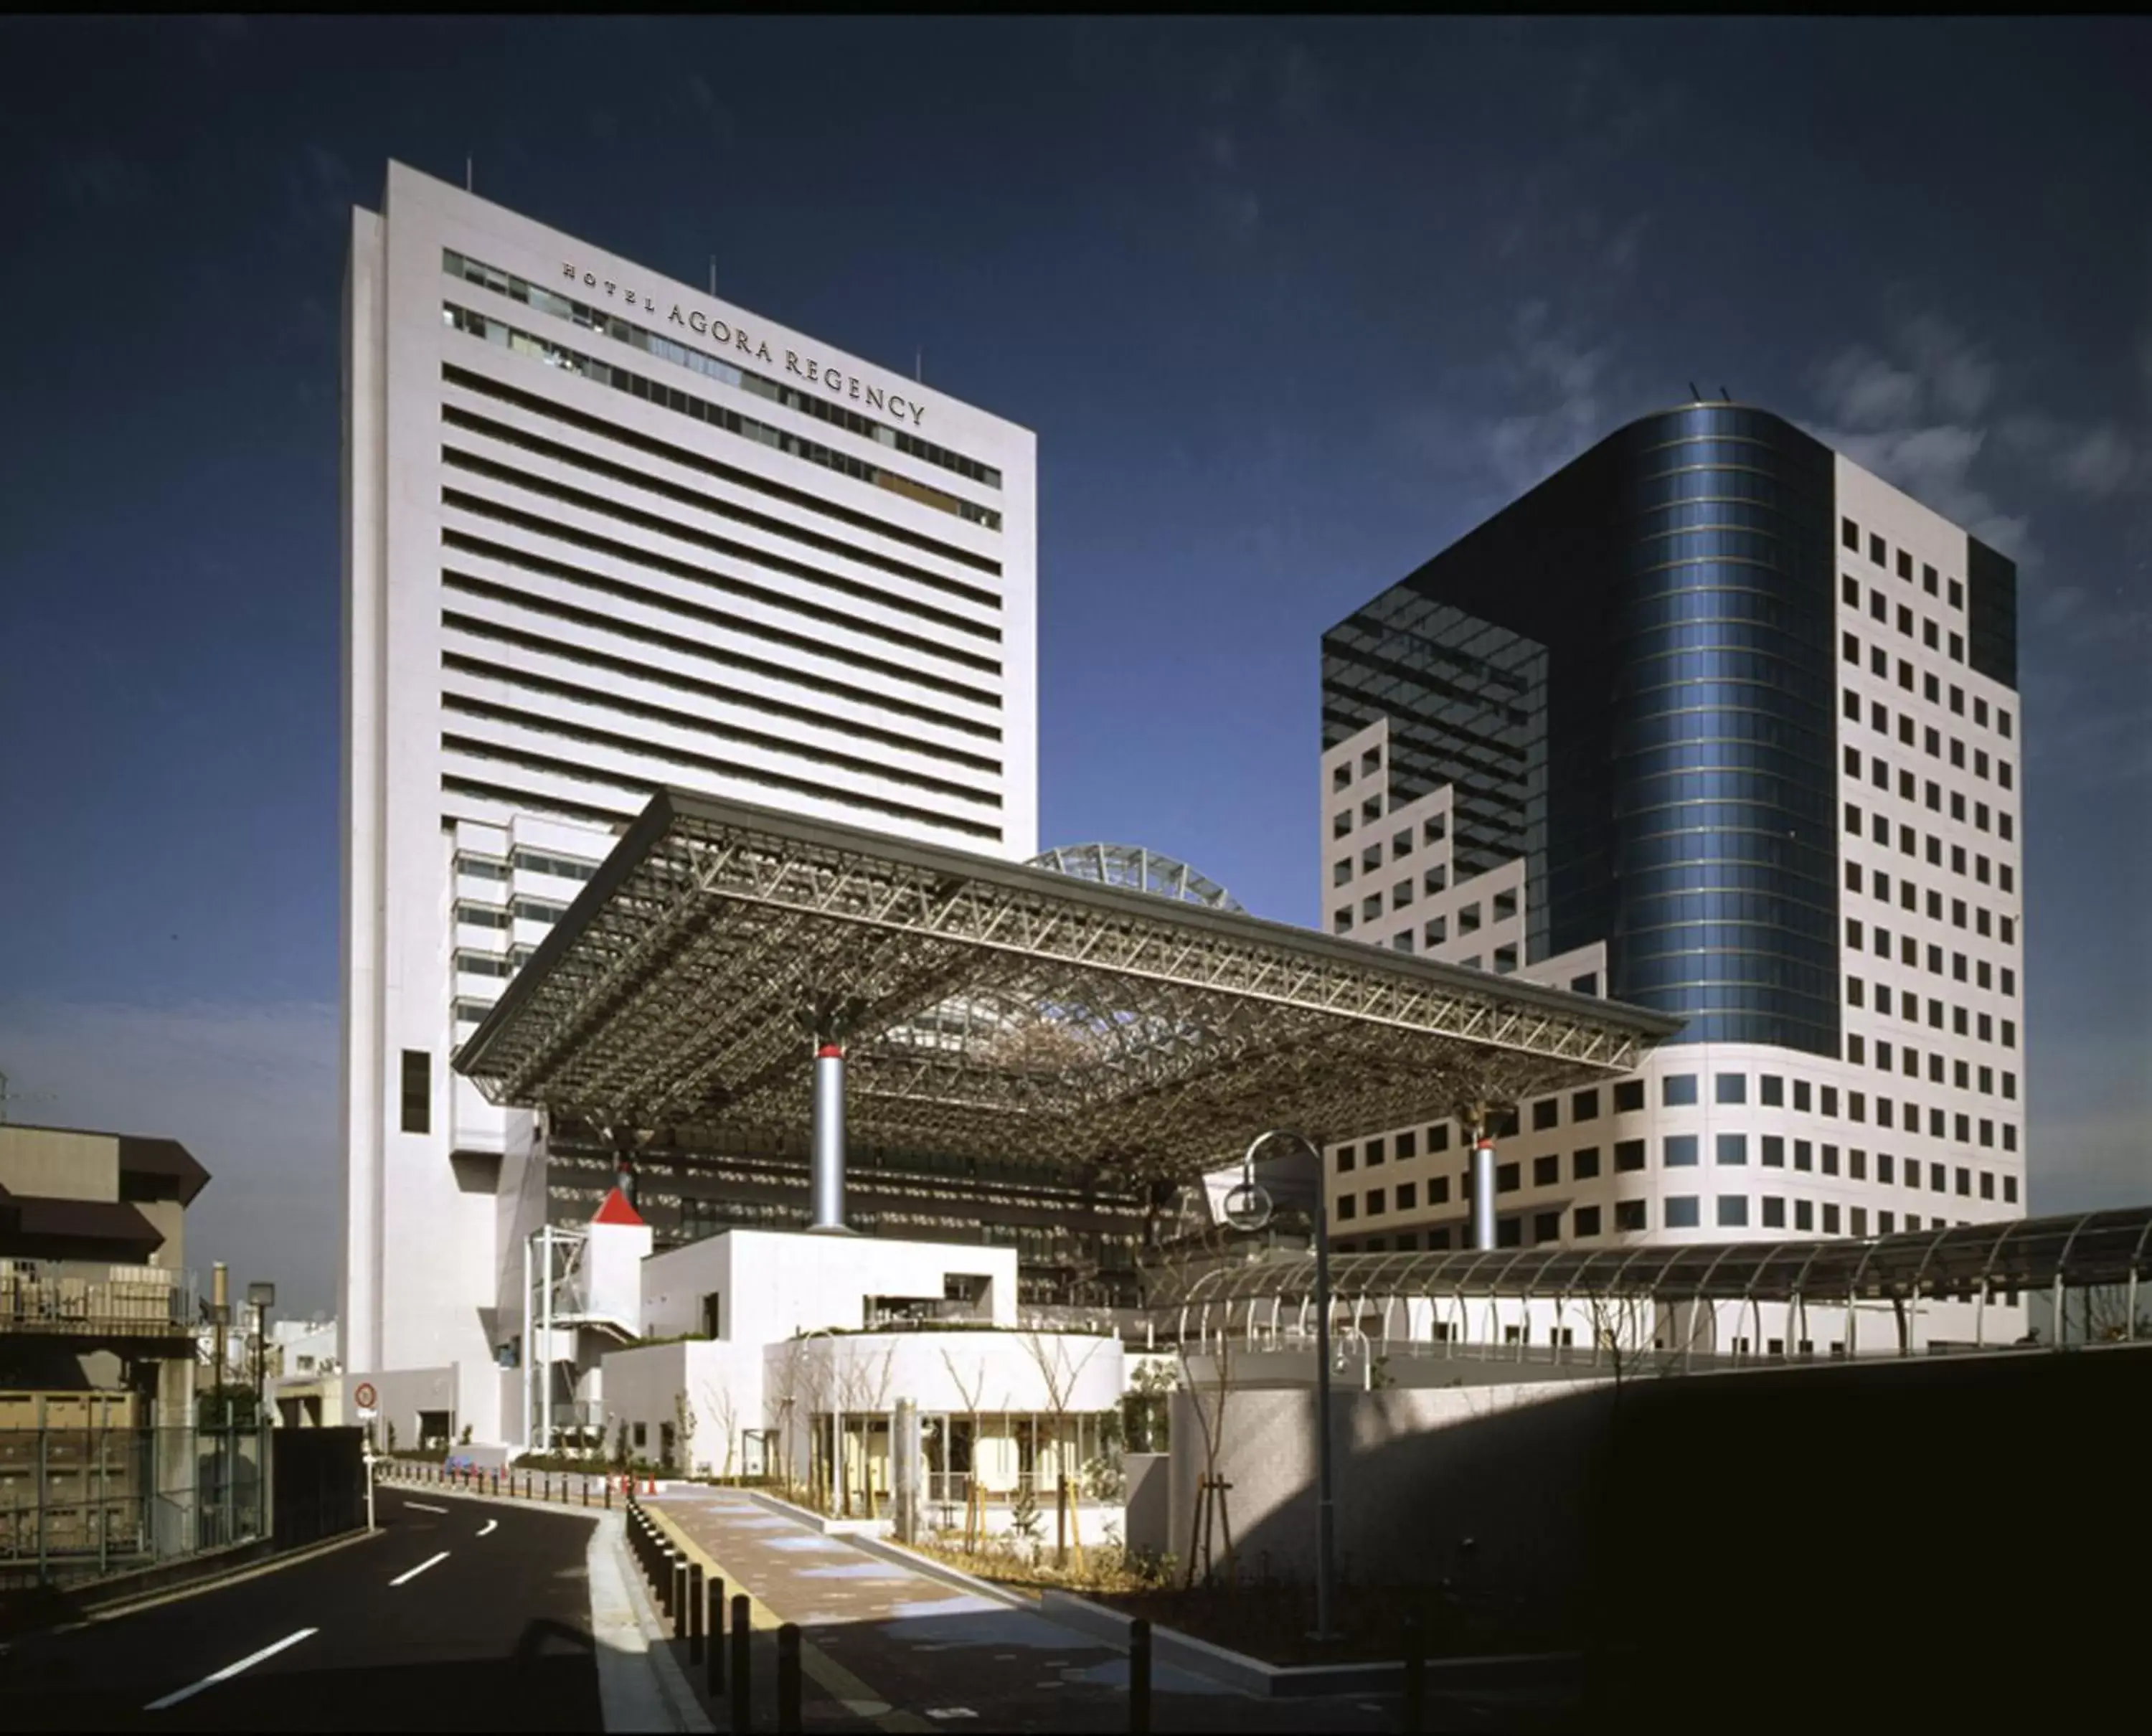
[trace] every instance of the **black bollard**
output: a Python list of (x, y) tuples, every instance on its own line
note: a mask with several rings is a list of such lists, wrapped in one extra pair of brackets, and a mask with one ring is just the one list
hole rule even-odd
[(1152, 1626), (1147, 1618), (1137, 1617), (1131, 1622), (1129, 1630), (1129, 1728), (1133, 1736), (1147, 1736), (1151, 1728)]
[(687, 1638), (693, 1622), (689, 1602), (690, 1586), (689, 1565), (683, 1553), (675, 1551), (672, 1556), (672, 1599), (670, 1612), (672, 1621), (674, 1638)]
[(725, 1582), (722, 1576), (711, 1576), (708, 1584), (707, 1642), (708, 1693), (713, 1703), (725, 1687), (725, 1638), (724, 1626)]
[(701, 1617), (705, 1606), (704, 1569), (698, 1560), (689, 1563), (688, 1570), (687, 1599), (687, 1632), (690, 1664), (701, 1662), (704, 1644), (703, 1624)]
[(581, 1505), (586, 1510), (590, 1507), (589, 1493), (589, 1480), (586, 1475), (582, 1478), (581, 1496)]
[(604, 1508), (609, 1512), (612, 1509), (612, 1483), (609, 1476), (604, 1480)]
[(789, 1622), (779, 1625), (777, 1634), (777, 1730), (789, 1736), (797, 1736), (801, 1729), (801, 1673), (800, 1630), (797, 1624)]
[(1418, 1736), (1424, 1729), (1426, 1675), (1425, 1649), (1418, 1612), (1408, 1610), (1404, 1625), (1405, 1665), (1402, 1728), (1408, 1736)]
[(750, 1662), (751, 1620), (749, 1596), (741, 1592), (732, 1598), (730, 1708), (732, 1731), (742, 1736), (751, 1728)]

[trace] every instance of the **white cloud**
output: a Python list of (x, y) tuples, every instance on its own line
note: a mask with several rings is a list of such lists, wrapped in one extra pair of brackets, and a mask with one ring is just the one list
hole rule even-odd
[(24, 1120), (179, 1139), (207, 1169), (212, 1180), (189, 1215), (187, 1264), (205, 1275), (214, 1259), (228, 1260), (237, 1277), (272, 1279), (291, 1307), (332, 1309), (342, 1245), (337, 1008), (324, 1003), (256, 1006), (195, 1003), (168, 1008), (13, 1000), (0, 1002), (0, 1059), (15, 1089), (47, 1095)]
[(1820, 388), (1830, 414), (1852, 429), (1879, 429), (1918, 415), (1921, 402), (1921, 383), (1911, 372), (1896, 368), (1865, 346), (1854, 346), (1839, 353), (1824, 365)]
[(2099, 500), (2112, 496), (2128, 484), (2139, 468), (2139, 454), (2130, 442), (2112, 426), (2104, 426), (2088, 431), (2056, 459), (2055, 472), (2058, 480), (2075, 491)]

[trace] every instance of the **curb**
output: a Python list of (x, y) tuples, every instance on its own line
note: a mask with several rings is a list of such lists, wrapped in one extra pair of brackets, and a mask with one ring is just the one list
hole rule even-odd
[[(1401, 1693), (1404, 1688), (1405, 1667), (1402, 1661), (1276, 1667), (1162, 1625), (1152, 1627), (1155, 1659), (1259, 1698), (1290, 1699), (1357, 1693)], [(1426, 1683), (1429, 1693), (1575, 1683), (1581, 1676), (1586, 1654), (1569, 1652), (1425, 1660)], [(1041, 1594), (1039, 1612), (1060, 1624), (1125, 1650), (1132, 1617), (1068, 1592), (1049, 1589)]]
[(670, 1635), (651, 1597), (627, 1541), (625, 1515), (616, 1510), (609, 1525), (601, 1523), (593, 1542), (601, 1535), (626, 1586), (627, 1599), (646, 1643), (645, 1657), (674, 1732), (687, 1733), (687, 1736), (708, 1736), (716, 1728), (672, 1653)]
[(1042, 1603), (1024, 1594), (977, 1577), (916, 1552), (892, 1541), (862, 1535), (853, 1535), (845, 1539), (860, 1551), (969, 1593), (1033, 1613), (1046, 1613)]
[(101, 1622), (114, 1620), (188, 1596), (214, 1591), (308, 1561), (349, 1546), (373, 1540), (381, 1534), (362, 1527), (349, 1532), (152, 1591), (146, 1591), (82, 1609), (79, 1617), (48, 1631), (63, 1632)]
[(759, 1490), (741, 1490), (749, 1499), (772, 1512), (796, 1521), (824, 1535), (857, 1539), (886, 1537), (893, 1530), (893, 1520), (887, 1519), (833, 1519)]

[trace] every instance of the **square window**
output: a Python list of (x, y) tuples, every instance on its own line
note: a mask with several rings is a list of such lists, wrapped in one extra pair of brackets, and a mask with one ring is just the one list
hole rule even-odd
[(1614, 1087), (1613, 1106), (1617, 1113), (1642, 1111), (1645, 1107), (1645, 1087), (1642, 1080), (1633, 1079), (1617, 1082)]
[(1601, 1233), (1601, 1209), (1596, 1206), (1580, 1206), (1572, 1211), (1572, 1236), (1580, 1239), (1596, 1237)]
[(1342, 763), (1332, 770), (1332, 793), (1341, 792), (1348, 786), (1352, 779), (1350, 766)]
[(1431, 1155), (1447, 1151), (1450, 1145), (1450, 1126), (1448, 1122), (1432, 1124), (1429, 1129), (1429, 1150)]
[(1333, 887), (1348, 884), (1353, 876), (1353, 866), (1351, 859), (1344, 857), (1333, 864)]
[(1366, 1162), (1370, 1167), (1380, 1165), (1385, 1161), (1385, 1141), (1378, 1138), (1366, 1141), (1364, 1154)]
[(1743, 1074), (1732, 1074), (1720, 1073), (1715, 1078), (1716, 1101), (1722, 1104), (1742, 1104), (1747, 1101), (1746, 1091), (1747, 1076)]
[(1747, 1227), (1748, 1221), (1748, 1200), (1746, 1195), (1719, 1195), (1717, 1201), (1717, 1223), (1719, 1227)]
[(1393, 1143), (1395, 1157), (1399, 1160), (1411, 1159), (1418, 1155), (1418, 1134), (1416, 1130), (1406, 1130), (1395, 1134)]
[(1693, 1229), (1700, 1226), (1700, 1200), (1698, 1195), (1670, 1196), (1664, 1201), (1664, 1221), (1667, 1229)]
[(1721, 1132), (1716, 1135), (1716, 1161), (1720, 1165), (1745, 1165), (1748, 1160), (1748, 1141), (1746, 1134), (1736, 1132)]
[(1518, 1191), (1521, 1185), (1520, 1165), (1515, 1161), (1498, 1163), (1495, 1168), (1495, 1186), (1498, 1194)]
[(1385, 1211), (1386, 1190), (1380, 1188), (1368, 1190), (1365, 1197), (1367, 1214), (1371, 1216), (1380, 1215)]
[(1600, 1150), (1596, 1147), (1579, 1149), (1572, 1156), (1572, 1179), (1579, 1181), (1596, 1178), (1600, 1173)]
[(1784, 1080), (1782, 1076), (1765, 1074), (1759, 1077), (1759, 1103), (1763, 1107), (1784, 1107)]
[(1535, 1243), (1556, 1241), (1560, 1239), (1561, 1212), (1556, 1210), (1535, 1214), (1533, 1220), (1533, 1239)]
[(1619, 1141), (1615, 1145), (1615, 1165), (1617, 1172), (1639, 1171), (1644, 1169), (1646, 1159), (1646, 1143), (1642, 1138)]
[(1628, 1200), (1617, 1202), (1615, 1208), (1616, 1228), (1622, 1231), (1642, 1231), (1647, 1227), (1647, 1208), (1646, 1201), (1640, 1200)]
[(1941, 686), (1938, 678), (1934, 673), (1923, 673), (1923, 698), (1931, 703), (1940, 703)]
[(1480, 906), (1475, 902), (1462, 907), (1458, 913), (1458, 927), (1460, 933), (1475, 932), (1481, 925)]
[(1428, 1202), (1431, 1206), (1447, 1204), (1449, 1198), (1449, 1179), (1444, 1175), (1429, 1179), (1428, 1185)]
[(1784, 1168), (1785, 1162), (1785, 1142), (1783, 1136), (1775, 1134), (1764, 1134), (1760, 1140), (1762, 1165), (1766, 1167)]
[(1685, 1167), (1697, 1165), (1698, 1160), (1698, 1138), (1693, 1134), (1666, 1135), (1662, 1141), (1662, 1163), (1667, 1167)]
[(1761, 1201), (1761, 1220), (1764, 1228), (1784, 1228), (1786, 1220), (1784, 1199), (1781, 1196), (1764, 1196)]
[(1413, 848), (1413, 839), (1410, 831), (1403, 831), (1393, 834), (1390, 845), (1391, 856), (1393, 860), (1410, 854)]
[(1572, 1122), (1584, 1121), (1596, 1119), (1599, 1113), (1599, 1094), (1596, 1089), (1589, 1089), (1575, 1092), (1571, 1098), (1571, 1111)]
[(1547, 1155), (1536, 1157), (1533, 1160), (1533, 1185), (1537, 1186), (1554, 1185), (1559, 1183), (1560, 1160), (1558, 1155)]
[(1356, 1196), (1348, 1194), (1340, 1196), (1337, 1201), (1337, 1212), (1340, 1221), (1349, 1221), (1357, 1219), (1358, 1205)]
[(1336, 1155), (1336, 1169), (1338, 1173), (1346, 1173), (1355, 1170), (1357, 1160), (1357, 1147), (1348, 1145), (1339, 1147)]
[(1662, 1105), (1667, 1106), (1688, 1106), (1696, 1104), (1698, 1100), (1697, 1076), (1693, 1074), (1667, 1075), (1662, 1078)]

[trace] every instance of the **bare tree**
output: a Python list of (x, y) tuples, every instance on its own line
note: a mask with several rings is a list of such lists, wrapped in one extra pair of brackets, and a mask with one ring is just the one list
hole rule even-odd
[(776, 1375), (766, 1392), (766, 1404), (775, 1410), (785, 1491), (788, 1500), (794, 1494), (795, 1440), (798, 1409), (811, 1399), (808, 1342), (803, 1335), (796, 1334), (785, 1343), (778, 1362)]
[[(976, 1359), (972, 1378), (967, 1382), (950, 1351), (945, 1348), (939, 1353), (968, 1412), (971, 1428), (971, 1464), (967, 1473), (967, 1502), (964, 1543), (967, 1551), (975, 1552), (983, 1541), (983, 1515), (980, 1500), (977, 1471), (981, 1422), (981, 1404), (987, 1374), (984, 1357)], [(945, 1446), (945, 1477), (950, 1469)]]
[(729, 1383), (713, 1385), (705, 1382), (701, 1389), (703, 1399), (717, 1421), (723, 1436), (724, 1455), (719, 1476), (728, 1478), (732, 1475), (738, 1434), (737, 1404)]
[[(1207, 1404), (1205, 1386), (1185, 1338), (1178, 1346), (1184, 1389), (1189, 1393), (1199, 1429), (1204, 1466), (1195, 1514), (1184, 1583), (1192, 1587), (1196, 1574), (1199, 1548), (1202, 1556), (1202, 1570), (1206, 1581), (1212, 1576), (1214, 1565), (1210, 1546), (1211, 1519), (1224, 1510), (1217, 1466), (1233, 1383), (1231, 1333), (1230, 1330), (1221, 1332), (1212, 1355)], [(1224, 1523), (1228, 1577), (1232, 1572), (1232, 1549), (1229, 1517)]]
[[(849, 1419), (855, 1419), (859, 1439), (860, 1479), (863, 1499), (870, 1518), (874, 1516), (874, 1493), (869, 1454), (870, 1424), (875, 1415), (886, 1415), (896, 1346), (893, 1343), (885, 1345), (879, 1353), (837, 1357), (834, 1340), (831, 1354), (836, 1398)], [(850, 1484), (845, 1472), (845, 1453), (841, 1440), (837, 1447), (837, 1475), (840, 1485), (840, 1510), (848, 1515)]]
[(1057, 1467), (1063, 1467), (1057, 1479), (1057, 1566), (1066, 1566), (1068, 1535), (1073, 1534), (1078, 1560), (1083, 1558), (1079, 1530), (1068, 1500), (1068, 1480), (1065, 1470), (1069, 1446), (1067, 1424), (1069, 1406), (1083, 1371), (1106, 1340), (1094, 1336), (1082, 1358), (1071, 1364), (1068, 1332), (1044, 1332), (1034, 1330), (1025, 1332), (1021, 1341), (1039, 1371), (1052, 1419)]

